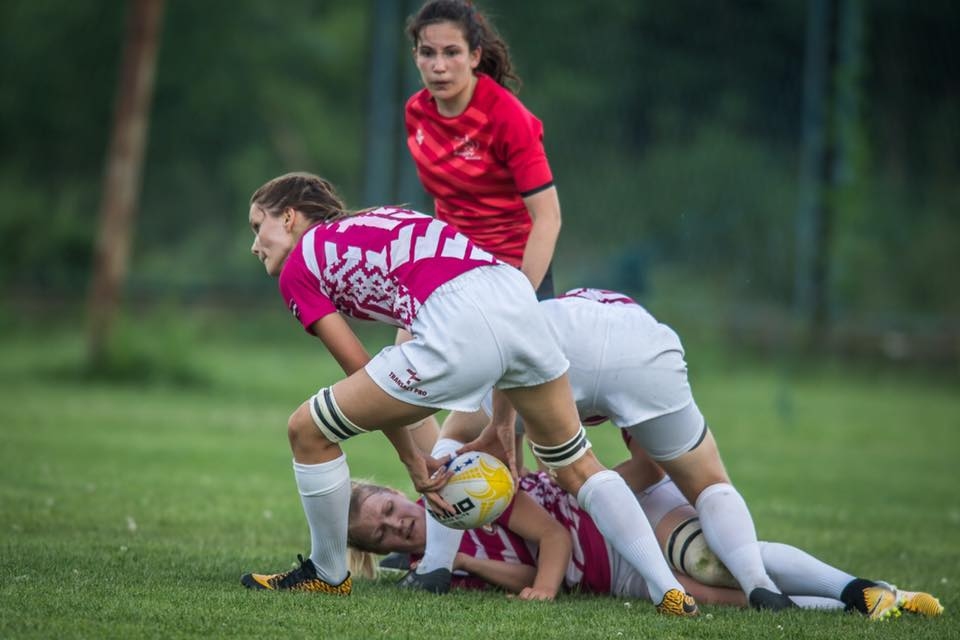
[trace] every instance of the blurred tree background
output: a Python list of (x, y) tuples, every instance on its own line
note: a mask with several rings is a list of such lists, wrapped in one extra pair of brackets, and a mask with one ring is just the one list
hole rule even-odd
[[(830, 45), (839, 65), (826, 68), (826, 86), (838, 88), (823, 125), (839, 146), (824, 160), (830, 176), (821, 195), (829, 214), (824, 277), (825, 347), (840, 351), (957, 364), (960, 354), (960, 84), (954, 41), (960, 25), (960, 4), (944, 0), (915, 3), (898, 0), (728, 0), (562, 2), (487, 0), (481, 3), (507, 40), (524, 84), (520, 98), (542, 119), (565, 219), (555, 266), (559, 287), (592, 286), (621, 289), (637, 295), (668, 323), (686, 330), (709, 327), (731, 340), (768, 347), (791, 343), (804, 312), (798, 293), (798, 236), (803, 226), (805, 97), (809, 97), (808, 37), (815, 4), (856, 11), (855, 29)], [(249, 255), (248, 197), (263, 181), (289, 170), (308, 170), (332, 179), (353, 207), (404, 201), (428, 212), (433, 208), (412, 180), (402, 132), (402, 103), (418, 87), (402, 20), (420, 5), (409, 0), (357, 1), (166, 0), (142, 189), (124, 301), (276, 307), (282, 313), (274, 283)], [(119, 0), (8, 0), (0, 4), (0, 123), (0, 271), (5, 316), (16, 322), (41, 309), (80, 309), (90, 280), (94, 240), (128, 4)], [(371, 119), (371, 105), (390, 104), (391, 123)], [(843, 67), (843, 46), (854, 47), (854, 63)], [(383, 37), (383, 22), (395, 21), (395, 39)]]

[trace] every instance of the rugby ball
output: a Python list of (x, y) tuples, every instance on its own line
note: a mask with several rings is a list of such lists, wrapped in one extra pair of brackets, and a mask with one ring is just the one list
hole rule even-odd
[(496, 457), (483, 452), (469, 452), (456, 457), (447, 463), (447, 467), (453, 474), (447, 483), (438, 493), (454, 510), (453, 515), (438, 513), (428, 507), (428, 511), (435, 520), (450, 528), (464, 530), (482, 527), (499, 517), (510, 503), (514, 494), (514, 483), (508, 467)]

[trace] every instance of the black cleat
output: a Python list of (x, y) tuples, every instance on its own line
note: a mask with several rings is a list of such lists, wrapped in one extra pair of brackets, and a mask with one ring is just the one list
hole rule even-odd
[(781, 593), (777, 593), (761, 587), (757, 587), (751, 591), (748, 598), (751, 606), (755, 609), (760, 610), (779, 611), (798, 607), (789, 597)]
[(379, 563), (379, 568), (390, 569), (403, 570), (405, 571), (410, 569), (411, 559), (410, 555), (406, 553), (392, 552), (383, 558)]
[(444, 594), (449, 591), (452, 578), (452, 572), (445, 568), (439, 568), (424, 574), (418, 574), (413, 569), (397, 582), (397, 586), (404, 589), (420, 590), (436, 594)]

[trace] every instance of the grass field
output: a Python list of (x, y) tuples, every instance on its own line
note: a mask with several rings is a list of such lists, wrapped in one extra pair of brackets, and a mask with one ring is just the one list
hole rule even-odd
[[(193, 337), (188, 349), (205, 384), (183, 387), (161, 384), (83, 382), (70, 374), (82, 357), (80, 337), (71, 333), (13, 332), (0, 343), (0, 638), (266, 637), (381, 638), (769, 638), (958, 638), (960, 597), (960, 395), (956, 377), (808, 365), (790, 370), (767, 363), (688, 356), (695, 393), (716, 434), (729, 470), (751, 507), (761, 538), (792, 543), (849, 572), (935, 593), (948, 609), (941, 619), (906, 618), (877, 624), (853, 615), (805, 611), (773, 614), (708, 607), (697, 621), (664, 619), (646, 602), (568, 596), (550, 604), (511, 602), (498, 593), (462, 593), (440, 597), (398, 591), (389, 580), (357, 582), (352, 598), (247, 592), (237, 582), (242, 572), (285, 569), (309, 543), (293, 480), (285, 434), (285, 417), (307, 394), (339, 377), (322, 348), (283, 325), (276, 340), (270, 325), (247, 335), (221, 335), (209, 329)], [(383, 435), (374, 434), (346, 443), (353, 474), (410, 488)], [(613, 464), (623, 456), (616, 429), (606, 424), (590, 432), (601, 458)]]

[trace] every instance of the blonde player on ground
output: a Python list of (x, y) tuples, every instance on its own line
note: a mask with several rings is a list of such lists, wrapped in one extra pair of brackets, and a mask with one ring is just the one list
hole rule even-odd
[[(253, 589), (293, 589), (349, 594), (352, 585), (345, 560), (350, 494), (349, 468), (339, 442), (375, 429), (382, 430), (407, 468), (414, 486), (439, 510), (450, 510), (435, 493), (449, 477), (436, 460), (417, 451), (405, 426), (428, 417), (441, 408), (474, 413), (490, 388), (498, 388), (523, 418), (536, 456), (555, 472), (559, 483), (574, 495), (624, 557), (642, 573), (659, 612), (686, 617), (697, 613), (695, 601), (685, 593), (661, 555), (654, 533), (621, 477), (598, 463), (578, 419), (566, 374), (568, 364), (547, 327), (530, 284), (520, 271), (501, 262), (442, 221), (412, 211), (388, 207), (350, 213), (328, 181), (308, 173), (292, 173), (270, 180), (252, 195), (248, 218), (255, 237), (251, 250), (271, 276), (278, 277), (283, 301), (303, 327), (322, 341), (348, 377), (322, 389), (297, 408), (288, 420), (288, 437), (293, 452), (295, 476), (311, 535), (311, 553), (296, 569), (280, 574), (245, 574), (240, 582)], [(384, 349), (371, 358), (343, 316), (385, 322), (409, 330), (414, 339)]]
[[(457, 550), (449, 586), (456, 588), (484, 588), (491, 584), (529, 600), (552, 600), (561, 591), (647, 599), (643, 578), (602, 538), (590, 517), (579, 508), (575, 499), (555, 484), (545, 472), (522, 476), (514, 502), (490, 525), (464, 533)], [(626, 480), (644, 483), (636, 495), (663, 548), (676, 558), (678, 578), (699, 603), (747, 606), (746, 598), (721, 563), (702, 542), (697, 514), (670, 480), (640, 452), (616, 468)], [(864, 580), (830, 566), (800, 550), (785, 544), (760, 542), (764, 563), (777, 585), (800, 607), (857, 611), (874, 620), (900, 615), (900, 609), (924, 615), (938, 615), (943, 611), (936, 598), (925, 593), (895, 590), (897, 598), (868, 600), (863, 596), (889, 588), (881, 583)], [(425, 524), (430, 519), (420, 501), (415, 503), (397, 490), (370, 483), (354, 483), (351, 504), (349, 534), (352, 564), (360, 575), (372, 576), (374, 564), (367, 554), (405, 552), (416, 562), (425, 547)]]

